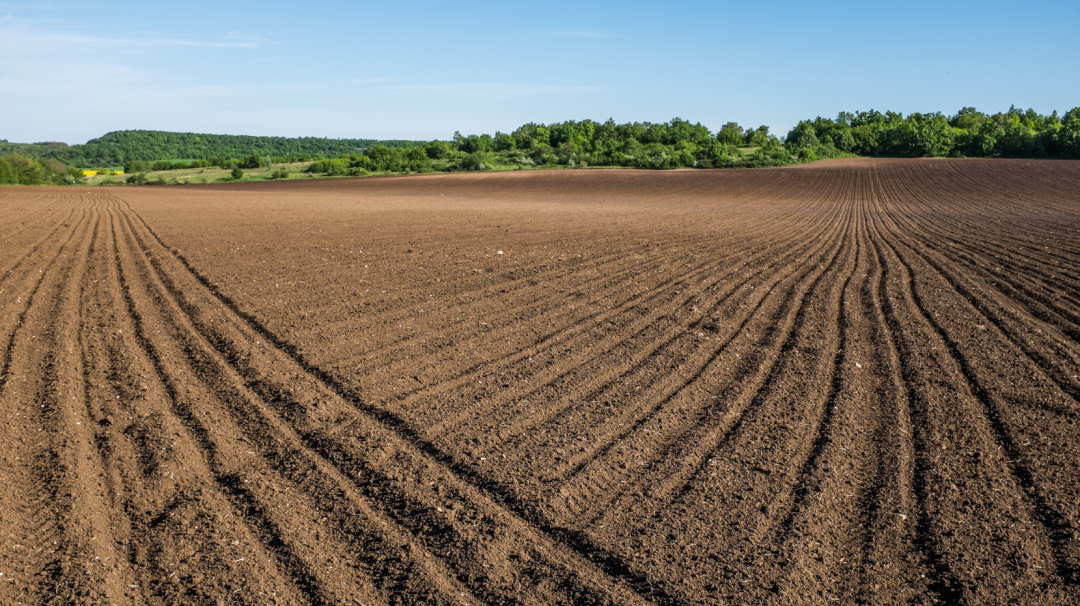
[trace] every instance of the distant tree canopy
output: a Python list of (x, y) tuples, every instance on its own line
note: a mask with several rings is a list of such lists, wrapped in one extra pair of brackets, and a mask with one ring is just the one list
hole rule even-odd
[(36, 159), (20, 153), (10, 153), (0, 157), (0, 185), (35, 185), (58, 184), (72, 184), (82, 178), (81, 171), (69, 168), (59, 161), (52, 159)]
[(427, 147), (393, 148), (379, 145), (369, 148), (360, 154), (347, 155), (334, 159), (319, 159), (312, 163), (307, 170), (312, 173), (324, 173), (332, 176), (341, 175), (363, 175), (373, 172), (431, 172), (435, 169)]
[(1056, 111), (1048, 115), (1011, 108), (1006, 112), (988, 115), (969, 107), (950, 117), (939, 113), (902, 115), (894, 112), (840, 112), (836, 119), (819, 118), (801, 121), (782, 141), (770, 133), (768, 126), (747, 129), (732, 121), (725, 124), (714, 134), (700, 124), (676, 118), (666, 123), (600, 123), (589, 120), (547, 124), (528, 123), (509, 134), (463, 136), (457, 132), (449, 143), (427, 144), (428, 155), (436, 159), (454, 151), (472, 156), (489, 153), (518, 154), (530, 163), (652, 168), (772, 166), (838, 156), (1080, 158), (1080, 107), (1059, 116)]
[(781, 140), (765, 126), (750, 129), (728, 121), (715, 134), (703, 125), (676, 118), (666, 123), (617, 123), (587, 120), (545, 124), (528, 123), (509, 133), (455, 135), (448, 141), (428, 141), (263, 137), (177, 133), (138, 130), (113, 132), (79, 146), (53, 142), (18, 144), (0, 140), (0, 183), (53, 183), (77, 181), (82, 175), (66, 166), (101, 167), (124, 165), (127, 173), (210, 167), (253, 169), (294, 162), (311, 162), (308, 172), (332, 175), (463, 170), (556, 165), (572, 167), (611, 166), (658, 169), (778, 166), (840, 156), (901, 157), (1007, 157), (1080, 159), (1080, 108), (1043, 115), (1029, 109), (986, 114), (966, 106), (954, 115), (867, 111), (838, 113), (837, 117), (802, 120)]
[[(456, 151), (466, 155), (459, 164), (463, 168), (485, 169), (499, 163), (500, 155), (526, 165), (607, 166), (650, 168), (772, 166), (798, 162), (798, 157), (787, 151), (775, 136), (770, 136), (766, 127), (748, 131), (734, 123), (728, 123), (715, 135), (702, 125), (677, 118), (665, 123), (636, 123), (616, 124), (612, 119), (602, 123), (590, 120), (545, 124), (528, 123), (508, 134), (497, 131), (494, 135), (462, 135), (456, 132), (452, 141), (428, 144), (426, 150), (430, 157), (437, 158)], [(738, 148), (756, 147), (750, 154), (742, 153)]]
[(1075, 108), (1060, 117), (1057, 111), (1042, 116), (1031, 109), (1025, 111), (1012, 107), (1008, 111), (989, 115), (967, 106), (954, 115), (912, 113), (905, 117), (900, 113), (871, 111), (854, 113), (840, 112), (836, 119), (817, 118), (800, 122), (787, 136), (786, 145), (797, 147), (828, 147), (861, 156), (925, 157), (1080, 158), (1080, 108)]
[[(293, 138), (202, 134), (139, 130), (112, 132), (81, 145), (49, 144), (37, 144), (19, 147), (31, 149), (10, 149), (40, 157), (51, 157), (73, 166), (86, 167), (119, 166), (131, 161), (159, 161), (185, 159), (240, 158), (252, 155), (267, 156), (332, 156), (354, 153), (371, 146), (403, 147), (419, 143), (404, 140), (381, 141), (369, 139), (332, 139), (311, 137)], [(0, 152), (4, 151), (4, 143), (0, 143)]]

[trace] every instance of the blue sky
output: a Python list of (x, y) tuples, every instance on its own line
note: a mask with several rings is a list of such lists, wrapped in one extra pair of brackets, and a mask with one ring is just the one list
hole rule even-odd
[(678, 116), (716, 129), (729, 120), (783, 134), (802, 118), (866, 109), (952, 113), (968, 104), (984, 111), (1006, 110), (1011, 104), (1044, 112), (1080, 107), (1080, 2), (910, 2), (891, 5), (859, 2), (688, 2), (667, 4), (639, 2), (324, 2), (307, 5), (291, 2), (210, 2), (187, 0), (179, 2), (0, 2), (0, 139), (23, 142), (56, 140), (75, 144), (116, 129), (149, 129), (236, 134), (368, 138), (447, 139), (458, 129), (464, 134), (512, 130), (523, 123), (583, 119), (660, 122)]

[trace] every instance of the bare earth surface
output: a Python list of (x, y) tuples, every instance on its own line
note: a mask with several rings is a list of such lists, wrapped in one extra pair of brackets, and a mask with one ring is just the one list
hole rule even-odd
[(1080, 162), (854, 160), (754, 171), (558, 171), (159, 188), (2, 188), (0, 207), (0, 604), (810, 604), (1080, 604)]

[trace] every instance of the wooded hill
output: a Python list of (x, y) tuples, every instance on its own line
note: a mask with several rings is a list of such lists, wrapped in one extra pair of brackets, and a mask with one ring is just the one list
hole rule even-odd
[(335, 139), (311, 137), (294, 138), (203, 134), (140, 130), (114, 131), (80, 145), (68, 145), (61, 143), (15, 144), (0, 140), (0, 154), (19, 153), (39, 158), (52, 158), (72, 166), (87, 168), (94, 167), (121, 166), (130, 161), (151, 161), (185, 159), (207, 159), (217, 157), (237, 158), (255, 154), (266, 156), (287, 156), (334, 157), (344, 154), (354, 154), (370, 146), (403, 147), (416, 143), (411, 141), (397, 140), (382, 141), (371, 139)]
[[(731, 121), (714, 133), (703, 125), (676, 118), (666, 123), (617, 123), (586, 120), (547, 124), (528, 123), (511, 132), (465, 136), (457, 132), (450, 141), (430, 141), (266, 137), (200, 134), (137, 130), (113, 132), (82, 145), (68, 146), (62, 143), (13, 144), (0, 140), (0, 158), (7, 154), (37, 159), (46, 171), (30, 171), (34, 164), (11, 156), (0, 176), (0, 183), (22, 183), (40, 173), (67, 180), (72, 174), (62, 166), (83, 168), (125, 166), (129, 173), (209, 166), (253, 168), (269, 164), (315, 160), (307, 170), (332, 175), (367, 174), (371, 172), (423, 172), (565, 165), (570, 167), (611, 166), (658, 169), (690, 167), (703, 168), (744, 168), (778, 166), (840, 156), (899, 157), (1012, 157), (1080, 159), (1080, 108), (1044, 115), (1012, 107), (1006, 112), (987, 114), (966, 106), (955, 114), (876, 112), (840, 112), (835, 119), (821, 117), (802, 121), (783, 138), (770, 133), (768, 126), (747, 129)], [(46, 162), (63, 163), (53, 171)]]

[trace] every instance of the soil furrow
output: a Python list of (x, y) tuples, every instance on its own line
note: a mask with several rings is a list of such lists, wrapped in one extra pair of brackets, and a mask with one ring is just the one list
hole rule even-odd
[[(1008, 468), (1030, 500), (1029, 507), (1034, 517), (1040, 521), (1052, 544), (1057, 572), (1068, 585), (1080, 585), (1080, 549), (1072, 542), (1078, 527), (1075, 508), (1066, 506), (1064, 512), (1056, 503), (1076, 503), (1077, 489), (1076, 485), (1064, 486), (1052, 480), (1045, 484), (1065, 492), (1069, 496), (1047, 495), (1048, 488), (1042, 488), (1039, 476), (1030, 467), (1031, 453), (1025, 451), (1015, 436), (1008, 419), (1009, 403), (1004, 401), (998, 393), (990, 393), (978, 378), (979, 374), (972, 366), (969, 356), (965, 354), (963, 345), (950, 335), (933, 315), (928, 313), (924, 300), (916, 288), (909, 284), (911, 297), (922, 316), (937, 334), (965, 383), (964, 395), (978, 401), (999, 445), (1004, 449)], [(896, 245), (888, 243), (896, 257), (910, 276), (911, 270), (905, 256), (897, 250)]]
[[(621, 315), (631, 313), (639, 306), (646, 310), (641, 319), (620, 328), (614, 335), (607, 331), (602, 338), (588, 335), (601, 346), (565, 340), (560, 346), (560, 355), (541, 356), (542, 351), (529, 349), (528, 381), (524, 390), (513, 386), (526, 371), (508, 368), (504, 377), (491, 370), (484, 376), (486, 385), (502, 386), (497, 397), (492, 397), (492, 389), (472, 388), (458, 398), (484, 402), (483, 406), (472, 406), (456, 420), (452, 430), (470, 422), (470, 431), (499, 436), (499, 440), (479, 445), (486, 450), (517, 450), (517, 443), (534, 431), (546, 432), (541, 426), (551, 424), (563, 426), (567, 412), (580, 412), (573, 402), (601, 402), (627, 398), (605, 393), (620, 383), (651, 384), (653, 379), (632, 377), (636, 373), (644, 371), (662, 372), (654, 361), (668, 348), (682, 349), (682, 341), (691, 327), (717, 312), (720, 305), (745, 290), (756, 293), (766, 293), (789, 273), (769, 271), (783, 261), (803, 253), (811, 244), (759, 269), (747, 270), (754, 258), (726, 273), (712, 278), (705, 289), (690, 291), (677, 299), (677, 303), (657, 309), (645, 303), (618, 310)], [(569, 464), (577, 468), (591, 453), (582, 453), (569, 458)], [(736, 335), (760, 304), (762, 295), (738, 325)], [(662, 404), (681, 388), (667, 388), (669, 392), (659, 397)], [(611, 442), (609, 438), (589, 442), (598, 449)], [(545, 393), (561, 393), (560, 401), (546, 401)], [(759, 276), (769, 276), (770, 283), (750, 285)], [(449, 431), (441, 423), (428, 435)], [(822, 240), (808, 256), (812, 256), (827, 243)], [(517, 438), (507, 443), (501, 438), (505, 433)], [(622, 415), (632, 412), (629, 408), (623, 408)]]
[[(192, 321), (192, 330), (197, 330), (244, 379), (248, 387), (261, 394), (266, 405), (277, 409), (296, 431), (303, 448), (314, 453), (327, 465), (334, 465), (344, 473), (348, 469), (368, 469), (374, 478), (362, 480), (378, 485), (369, 488), (375, 495), (393, 485), (395, 478), (384, 479), (387, 472), (368, 460), (374, 455), (378, 462), (384, 457), (381, 449), (369, 454), (364, 444), (394, 442), (394, 450), (413, 451), (407, 462), (412, 468), (418, 464), (411, 459), (422, 455), (402, 436), (391, 434), (362, 417), (353, 414), (332, 387), (327, 387), (298, 366), (287, 371), (292, 375), (282, 382), (281, 371), (272, 371), (291, 357), (264, 342), (259, 348), (261, 335), (239, 318), (231, 327), (222, 322), (207, 323), (204, 318), (232, 310), (205, 309), (188, 300), (194, 291), (179, 291), (173, 282), (179, 275), (165, 273), (158, 264), (163, 257), (149, 257), (148, 262), (157, 268), (158, 275), (170, 296), (178, 297), (176, 305)], [(437, 489), (414, 484), (413, 489), (433, 493), (429, 498), (422, 498), (404, 493), (376, 503), (383, 507), (401, 501), (404, 511), (386, 513), (400, 523), (413, 526), (415, 532), (425, 532), (417, 538), (434, 549), (444, 540), (452, 543), (502, 540), (508, 534), (528, 535), (537, 533), (499, 508), (469, 485), (453, 486), (462, 482), (450, 470), (429, 462), (416, 470), (414, 474), (438, 478), (428, 485), (443, 485)], [(443, 537), (449, 529), (444, 527), (436, 533), (425, 525), (417, 525), (418, 509), (429, 519), (440, 512), (439, 503), (447, 503), (446, 496), (437, 494), (450, 484), (457, 496), (449, 499), (464, 502), (467, 508), (482, 514), (471, 529), (458, 528), (454, 532), (465, 536), (455, 541), (453, 536)], [(570, 588), (577, 586), (575, 565), (566, 562), (567, 554), (559, 554), (545, 535), (535, 536), (529, 559), (541, 560), (544, 566), (562, 569)], [(591, 587), (592, 581), (574, 590), (580, 601), (605, 603), (614, 596), (627, 593), (614, 588)], [(310, 391), (293, 393), (301, 376)], [(211, 292), (198, 296), (211, 305), (217, 302)], [(376, 435), (359, 437), (355, 434), (362, 430)], [(266, 360), (262, 365), (253, 363), (252, 358)], [(357, 483), (357, 490), (363, 493), (365, 487)], [(324, 412), (330, 415), (328, 428)]]
[(1080, 161), (851, 159), (761, 170), (563, 170), (125, 188), (0, 188), (0, 491), (0, 604), (724, 604), (728, 603), (1073, 604), (1080, 598), (1080, 331)]
[[(990, 587), (988, 572), (998, 567), (997, 576), (1010, 578), (1012, 586), (1043, 585), (1040, 575), (1059, 567), (1053, 556), (1049, 564), (1026, 569), (1016, 565), (1022, 552), (1025, 560), (1046, 557), (1049, 546), (1036, 537), (1011, 535), (1002, 524), (1038, 525), (1038, 513), (1021, 504), (1029, 490), (1015, 473), (1016, 455), (1008, 453), (1010, 443), (985, 400), (972, 393), (956, 355), (919, 298), (913, 272), (883, 230), (876, 230), (877, 241), (888, 251), (887, 257), (897, 266), (899, 295), (908, 307), (900, 312), (893, 306), (895, 317), (910, 316), (908, 320), (898, 320), (907, 356), (906, 382), (916, 388), (911, 392), (919, 412), (915, 428), (917, 451), (916, 491), (921, 494), (924, 508), (917, 523), (939, 577), (933, 586), (940, 595), (963, 601), (979, 600), (980, 593), (1004, 590)], [(915, 360), (910, 335), (923, 325), (933, 346), (929, 360)], [(980, 544), (978, 564), (967, 564), (973, 554), (970, 546), (960, 547), (962, 539), (988, 541), (996, 534), (1003, 554), (990, 555), (991, 543)], [(957, 416), (975, 413), (987, 419), (987, 426), (979, 427), (972, 418), (965, 418), (966, 427), (956, 424)], [(961, 463), (978, 471), (962, 479), (954, 477), (950, 472)], [(972, 532), (974, 528), (970, 515), (981, 519), (982, 534)], [(1007, 573), (1001, 568), (1011, 552), (1014, 570)], [(975, 491), (994, 495), (972, 500)], [(1010, 483), (1009, 478), (1017, 478), (1019, 485)]]

